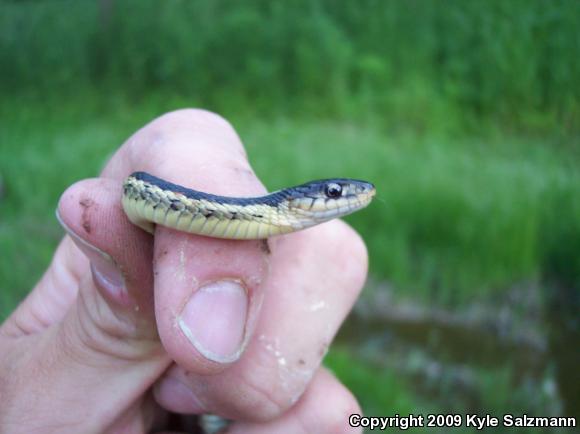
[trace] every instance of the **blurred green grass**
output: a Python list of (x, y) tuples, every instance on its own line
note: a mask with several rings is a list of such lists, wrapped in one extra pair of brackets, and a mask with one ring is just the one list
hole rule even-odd
[(97, 88), (102, 94), (124, 92), (138, 99), (157, 89), (165, 94), (191, 97), (201, 106), (247, 113), (296, 112), (364, 119), (378, 116), (383, 124), (432, 132), (435, 128), (456, 132), (465, 130), (486, 131), (499, 125), (510, 130), (546, 133), (553, 137), (578, 137), (580, 110), (580, 44), (577, 30), (580, 19), (580, 3), (574, 0), (545, 1), (475, 1), (449, 0), (443, 8), (438, 1), (362, 1), (304, 0), (285, 2), (218, 0), (172, 1), (159, 3), (151, 0), (18, 2), (4, 0), (0, 2), (0, 89), (4, 95), (29, 93), (67, 97), (84, 88)]

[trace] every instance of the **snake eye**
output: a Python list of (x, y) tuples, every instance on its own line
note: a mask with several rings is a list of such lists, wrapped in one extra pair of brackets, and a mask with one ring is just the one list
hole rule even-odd
[(325, 189), (325, 193), (327, 197), (332, 198), (337, 198), (341, 196), (342, 194), (342, 188), (339, 184), (335, 183), (330, 183), (326, 185)]

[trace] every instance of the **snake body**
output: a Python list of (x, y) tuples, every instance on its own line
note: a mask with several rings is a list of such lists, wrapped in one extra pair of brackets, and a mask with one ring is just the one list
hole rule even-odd
[(237, 239), (262, 239), (303, 229), (356, 211), (368, 205), (376, 193), (373, 184), (364, 181), (340, 178), (314, 181), (268, 194), (260, 197), (242, 198), (219, 196), (190, 189), (164, 180), (144, 172), (134, 172), (124, 181), (123, 188), (122, 206), (130, 221), (145, 230), (152, 233), (156, 224), (182, 231), (218, 238)]

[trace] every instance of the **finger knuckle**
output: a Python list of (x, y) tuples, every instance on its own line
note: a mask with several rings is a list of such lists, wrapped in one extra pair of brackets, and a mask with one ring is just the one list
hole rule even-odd
[(157, 118), (154, 122), (159, 127), (168, 126), (172, 126), (176, 123), (191, 125), (203, 125), (216, 128), (225, 128), (233, 131), (232, 124), (219, 114), (203, 109), (195, 108), (185, 108), (169, 112)]
[(324, 247), (327, 257), (329, 256), (327, 252), (333, 252), (330, 258), (334, 266), (341, 277), (341, 281), (344, 282), (344, 291), (351, 291), (353, 295), (357, 295), (365, 282), (368, 266), (368, 253), (367, 248), (361, 236), (348, 225), (341, 221), (334, 221), (333, 224), (323, 225), (324, 229), (319, 235), (322, 237), (320, 245)]
[(276, 419), (285, 413), (296, 401), (297, 397), (289, 391), (278, 387), (274, 387), (270, 384), (265, 387), (251, 378), (245, 381), (243, 387), (245, 396), (249, 398), (243, 403), (243, 407), (238, 408), (239, 413), (256, 421), (264, 422)]
[(232, 165), (236, 168), (247, 169), (247, 154), (239, 138), (232, 125), (223, 117), (215, 113), (203, 109), (187, 108), (167, 113), (157, 118), (147, 125), (129, 140), (128, 146), (130, 158), (136, 162), (156, 161), (156, 168), (165, 166), (166, 171), (173, 172), (176, 160), (182, 163), (189, 158), (199, 167), (209, 167), (217, 163), (221, 166)]
[(325, 411), (321, 411), (317, 419), (318, 428), (316, 432), (332, 434), (351, 433), (363, 432), (361, 428), (352, 428), (348, 423), (348, 419), (351, 414), (361, 414), (361, 409), (356, 399), (349, 390), (338, 383), (332, 392), (325, 394), (327, 401), (325, 407)]

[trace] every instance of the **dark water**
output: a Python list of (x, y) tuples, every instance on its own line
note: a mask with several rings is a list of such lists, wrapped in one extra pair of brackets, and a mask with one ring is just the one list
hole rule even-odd
[(546, 303), (550, 360), (555, 364), (555, 373), (563, 406), (564, 414), (580, 418), (580, 289), (568, 285), (552, 283), (549, 288)]
[[(361, 301), (339, 335), (339, 341), (358, 347), (357, 353), (365, 355), (372, 362), (388, 369), (394, 369), (407, 376), (422, 395), (428, 394), (430, 398), (438, 399), (443, 408), (462, 408), (468, 411), (481, 412), (490, 411), (490, 402), (482, 398), (477, 377), (481, 372), (496, 372), (508, 368), (513, 389), (529, 391), (520, 395), (516, 404), (510, 396), (499, 397), (496, 410), (507, 411), (519, 410), (540, 416), (555, 415), (580, 417), (580, 297), (575, 289), (550, 285), (549, 290), (545, 288), (524, 291), (510, 301), (504, 300), (464, 312), (453, 312), (422, 306), (403, 305), (379, 294)], [(404, 355), (418, 350), (424, 355), (422, 368), (409, 369), (409, 359)], [(525, 303), (535, 298), (535, 303)], [(503, 404), (512, 408), (501, 408)]]

